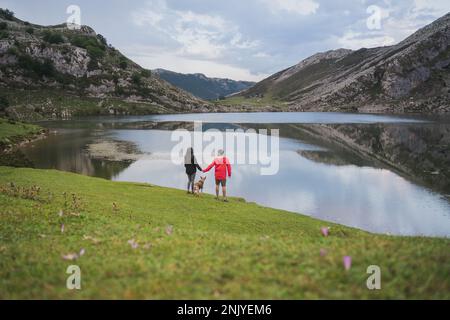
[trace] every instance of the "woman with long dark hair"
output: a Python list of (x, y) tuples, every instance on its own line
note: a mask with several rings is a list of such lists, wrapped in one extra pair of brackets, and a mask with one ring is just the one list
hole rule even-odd
[(194, 187), (197, 170), (203, 171), (201, 167), (199, 166), (195, 157), (193, 148), (188, 148), (185, 157), (185, 166), (187, 177), (188, 175), (187, 193), (194, 193)]

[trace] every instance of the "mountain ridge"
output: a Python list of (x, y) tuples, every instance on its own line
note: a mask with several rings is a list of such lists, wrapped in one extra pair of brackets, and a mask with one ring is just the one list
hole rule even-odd
[(221, 99), (225, 97), (242, 91), (250, 87), (256, 83), (247, 81), (234, 80), (227, 78), (208, 77), (201, 73), (191, 73), (185, 74), (176, 72), (169, 70), (160, 68), (152, 70), (152, 71), (168, 82), (202, 99), (209, 100), (214, 100)]
[(3, 99), (7, 100), (9, 115), (17, 117), (60, 118), (85, 115), (112, 114), (116, 115), (185, 112), (199, 112), (212, 110), (211, 104), (171, 85), (129, 59), (108, 43), (102, 35), (96, 33), (91, 27), (83, 26), (78, 30), (70, 30), (66, 24), (43, 26), (32, 24), (14, 17), (8, 10), (0, 9), (0, 83)]
[(244, 99), (239, 101), (245, 104), (246, 99), (262, 99), (268, 96), (284, 104), (287, 111), (348, 111), (371, 112), (412, 112), (445, 113), (450, 112), (450, 47), (450, 12), (421, 29), (397, 44), (392, 46), (356, 50), (338, 49), (316, 54), (291, 67), (274, 74), (258, 83), (251, 88), (237, 95)]

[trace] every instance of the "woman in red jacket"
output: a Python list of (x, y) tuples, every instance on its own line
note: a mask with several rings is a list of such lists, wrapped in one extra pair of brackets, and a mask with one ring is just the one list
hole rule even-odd
[(222, 191), (225, 202), (228, 202), (226, 194), (226, 188), (227, 176), (231, 179), (231, 167), (229, 159), (224, 155), (224, 150), (218, 150), (218, 157), (202, 172), (206, 173), (214, 167), (215, 169), (216, 193), (216, 199), (219, 200), (219, 186), (222, 185)]

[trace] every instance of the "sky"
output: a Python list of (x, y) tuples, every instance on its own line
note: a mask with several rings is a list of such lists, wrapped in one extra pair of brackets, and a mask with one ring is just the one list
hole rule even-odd
[(107, 38), (110, 43), (128, 57), (148, 69), (162, 68), (183, 73), (202, 73), (210, 77), (228, 78), (238, 80), (259, 81), (274, 73), (289, 67), (316, 53), (341, 48), (355, 49), (391, 45), (399, 42), (419, 29), (450, 11), (450, 0), (252, 0), (94, 0), (39, 0), (0, 0), (0, 7), (12, 10), (20, 19), (43, 25), (51, 25), (65, 22), (72, 14), (66, 12), (71, 4), (79, 7), (81, 24), (88, 25)]

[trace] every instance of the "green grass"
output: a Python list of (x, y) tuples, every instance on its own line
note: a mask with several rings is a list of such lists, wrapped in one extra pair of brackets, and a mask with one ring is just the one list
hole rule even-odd
[[(207, 195), (200, 198), (189, 196), (182, 191), (143, 184), (113, 182), (64, 172), (0, 167), (0, 299), (22, 298), (69, 299), (103, 298), (110, 299), (173, 299), (232, 299), (375, 298), (450, 298), (450, 240), (425, 238), (393, 237), (372, 234), (346, 227), (323, 222), (300, 215), (263, 207), (234, 198), (230, 203), (219, 202)], [(366, 287), (366, 270), (369, 265), (380, 265), (382, 272), (382, 291), (369, 291)], [(80, 266), (82, 274), (82, 290), (70, 291), (65, 288), (67, 267), (74, 264)], [(79, 252), (83, 247), (86, 253), (76, 261), (64, 261), (62, 255)], [(348, 271), (343, 270), (342, 259), (346, 254), (353, 257), (353, 267)], [(330, 236), (326, 238), (319, 233), (322, 226), (331, 226)], [(134, 238), (140, 246), (134, 250), (127, 242)], [(166, 234), (167, 226), (173, 226), (173, 234)], [(329, 253), (324, 257), (320, 255), (320, 249), (326, 249)], [(65, 224), (65, 232), (61, 234), (61, 224)], [(61, 210), (65, 211), (62, 217), (57, 214)]]
[(42, 131), (42, 128), (36, 125), (29, 124), (11, 121), (5, 120), (7, 119), (0, 118), (0, 144), (13, 144), (31, 136), (38, 134)]
[(247, 98), (242, 96), (235, 96), (227, 98), (223, 100), (216, 101), (214, 102), (220, 105), (237, 106), (245, 106), (258, 107), (273, 106), (277, 106), (282, 107), (283, 103), (281, 101), (273, 99), (269, 93), (262, 98), (256, 97), (251, 98)]
[(128, 102), (118, 98), (95, 98), (73, 95), (68, 94), (60, 90), (43, 89), (39, 90), (28, 90), (8, 89), (2, 92), (16, 112), (12, 113), (13, 117), (16, 113), (26, 121), (32, 121), (62, 117), (63, 112), (70, 112), (71, 116), (76, 117), (106, 115), (110, 115), (109, 110), (111, 107), (121, 114), (131, 114), (138, 115), (149, 114), (166, 113), (169, 111), (165, 107), (155, 104), (135, 102)]

